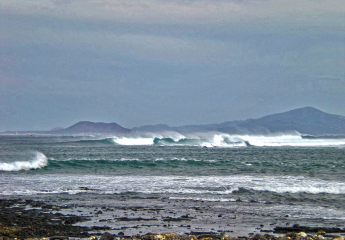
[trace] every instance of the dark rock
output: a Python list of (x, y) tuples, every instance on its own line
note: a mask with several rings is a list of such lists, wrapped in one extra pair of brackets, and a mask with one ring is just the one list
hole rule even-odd
[(251, 239), (256, 240), (266, 240), (268, 239), (264, 236), (259, 234), (257, 234)]
[(120, 218), (115, 218), (115, 220), (120, 221), (154, 221), (158, 219), (155, 218), (149, 218), (151, 219), (144, 218), (138, 217), (140, 218), (132, 218), (122, 217)]
[(49, 240), (68, 240), (69, 238), (70, 237), (60, 236), (52, 236), (54, 237), (49, 237)]
[(111, 234), (108, 232), (106, 232), (101, 236), (100, 240), (112, 240), (116, 238)]
[(149, 233), (141, 237), (142, 240), (155, 240), (155, 236), (151, 233)]
[[(47, 204), (47, 205), (43, 202), (29, 200), (25, 201), (25, 205), (30, 204), (29, 206), (42, 207), (42, 210), (32, 209), (26, 209), (27, 206), (17, 207), (19, 200), (0, 200), (0, 217), (1, 221), (0, 236), (2, 235), (5, 237), (23, 239), (37, 237), (58, 236), (81, 237), (87, 237), (90, 235), (87, 233), (90, 229), (86, 227), (74, 226), (72, 224), (88, 220), (88, 218), (84, 217), (69, 215), (64, 215), (60, 213), (45, 212), (43, 209), (48, 209), (52, 206)], [(61, 239), (68, 239), (65, 237), (54, 237)], [(13, 209), (16, 207), (15, 211)]]
[(297, 224), (296, 224), (291, 227), (278, 227), (274, 228), (274, 233), (279, 233), (298, 232), (311, 232), (316, 233), (320, 231), (324, 231), (326, 233), (340, 233), (345, 232), (345, 229), (336, 228), (318, 227), (313, 227), (301, 226)]

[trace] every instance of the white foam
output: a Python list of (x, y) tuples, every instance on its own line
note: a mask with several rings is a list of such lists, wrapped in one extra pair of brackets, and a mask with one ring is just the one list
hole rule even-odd
[[(233, 198), (232, 192), (244, 189), (253, 190), (261, 192), (265, 191), (279, 193), (299, 193), (318, 194), (322, 193), (333, 194), (345, 194), (345, 183), (333, 181), (325, 181), (321, 179), (314, 178), (279, 176), (254, 176), (244, 175), (222, 176), (122, 176), (82, 175), (55, 174), (44, 174), (32, 176), (16, 176), (15, 180), (10, 176), (6, 177), (2, 179), (3, 186), (0, 190), (0, 194), (6, 195), (10, 195), (42, 193), (64, 193), (75, 194), (86, 190), (79, 189), (81, 185), (90, 189), (96, 189), (93, 193), (106, 193), (110, 194), (128, 192), (135, 192), (149, 194), (181, 194), (196, 197), (210, 197), (215, 199), (224, 198)], [(30, 185), (23, 185), (23, 182), (28, 182)]]
[(120, 138), (113, 138), (113, 142), (118, 144), (121, 145), (153, 145), (153, 138), (129, 138), (124, 137)]
[(0, 171), (16, 171), (25, 170), (36, 169), (44, 167), (48, 164), (48, 161), (46, 157), (43, 153), (37, 152), (35, 157), (33, 160), (29, 161), (19, 161), (8, 163), (0, 163)]
[(283, 134), (279, 135), (269, 135), (265, 136), (255, 135), (238, 135), (232, 136), (239, 139), (248, 142), (252, 145), (261, 147), (266, 146), (272, 146), (276, 147), (281, 146), (292, 146), (296, 147), (300, 146), (311, 147), (318, 147), (337, 146), (341, 146), (345, 145), (345, 139), (308, 139), (302, 138), (301, 134)]
[[(153, 145), (155, 138), (163, 139), (166, 138), (172, 138), (175, 142), (160, 141), (160, 145), (165, 146), (184, 146), (217, 147), (245, 147), (249, 144), (253, 146), (262, 147), (268, 146), (277, 147), (282, 146), (305, 147), (341, 147), (345, 146), (345, 139), (320, 139), (322, 138), (309, 139), (303, 138), (298, 132), (262, 135), (231, 135), (226, 133), (214, 132), (184, 133), (184, 134), (170, 132), (168, 133), (152, 133), (141, 136), (137, 134), (132, 136), (130, 135), (126, 137), (115, 137), (111, 140), (118, 145), (133, 145), (137, 146), (142, 145)], [(186, 139), (186, 141), (181, 142), (182, 139)]]

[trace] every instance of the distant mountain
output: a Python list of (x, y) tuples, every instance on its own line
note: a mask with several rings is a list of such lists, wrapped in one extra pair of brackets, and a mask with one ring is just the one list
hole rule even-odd
[(154, 125), (145, 125), (140, 127), (136, 127), (131, 130), (136, 131), (144, 131), (149, 132), (166, 131), (175, 131), (175, 128), (173, 127), (171, 127), (165, 124), (158, 124)]
[(87, 121), (81, 121), (65, 129), (61, 129), (53, 131), (49, 131), (52, 133), (59, 134), (69, 134), (90, 133), (128, 133), (132, 130), (123, 127), (115, 123), (92, 122)]
[(110, 123), (81, 121), (65, 129), (57, 128), (53, 129), (50, 131), (8, 131), (4, 134), (26, 134), (30, 133), (45, 134), (71, 134), (94, 133), (128, 133), (132, 131), (153, 132), (171, 131), (184, 132), (211, 131), (216, 131), (234, 134), (261, 134), (278, 132), (297, 131), (302, 134), (317, 135), (345, 135), (345, 117), (339, 115), (329, 114), (312, 107), (305, 107), (285, 112), (269, 115), (256, 119), (250, 119), (238, 121), (229, 121), (218, 124), (194, 125), (190, 125), (175, 127), (171, 127), (165, 124), (150, 125), (134, 128), (131, 130), (123, 127), (115, 123)]
[(261, 134), (278, 132), (297, 131), (302, 134), (319, 135), (345, 135), (345, 117), (326, 113), (312, 107), (305, 107), (286, 112), (270, 115), (257, 119), (250, 119), (239, 121), (229, 121), (218, 124), (196, 125), (189, 125), (177, 127), (171, 127), (165, 124), (149, 125), (133, 129), (137, 131), (176, 131), (181, 132), (204, 131), (217, 131), (235, 134)]
[(139, 127), (134, 128), (131, 130), (138, 131), (156, 132), (165, 131), (170, 131), (185, 132), (200, 131), (204, 131), (215, 130), (219, 128), (225, 128), (235, 126), (244, 121), (228, 121), (220, 124), (216, 124), (196, 125), (189, 125), (177, 127), (171, 127), (165, 124), (150, 125), (146, 125)]
[(270, 115), (257, 119), (249, 119), (242, 122), (235, 126), (228, 128), (219, 128), (218, 130), (230, 133), (255, 133), (259, 134), (272, 132), (276, 132), (297, 131), (303, 134), (319, 135), (338, 134), (345, 134), (345, 117), (326, 113), (312, 107), (306, 107), (297, 109), (286, 112)]
[(55, 131), (62, 130), (64, 129), (60, 127), (56, 127), (50, 130), (51, 131)]

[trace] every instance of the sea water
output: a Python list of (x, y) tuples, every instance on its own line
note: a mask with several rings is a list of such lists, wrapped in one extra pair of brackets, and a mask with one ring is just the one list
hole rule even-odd
[(166, 199), (188, 199), (211, 202), (253, 202), (266, 204), (277, 211), (289, 209), (289, 214), (296, 219), (301, 218), (327, 219), (345, 221), (345, 138), (302, 137), (299, 133), (287, 134), (279, 134), (266, 136), (232, 135), (214, 132), (210, 133), (181, 134), (177, 133), (134, 134), (123, 136), (86, 136), (6, 135), (0, 136), (0, 193), (2, 197), (57, 195), (61, 194), (90, 196), (119, 195), (129, 198), (139, 198), (160, 197)]

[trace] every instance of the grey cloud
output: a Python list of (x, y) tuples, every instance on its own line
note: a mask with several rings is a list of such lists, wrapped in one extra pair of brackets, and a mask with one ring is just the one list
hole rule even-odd
[(196, 1), (162, 1), (150, 0), (134, 1), (116, 0), (26, 1), (9, 0), (1, 3), (0, 66), (0, 115), (2, 124), (0, 130), (37, 128), (48, 129), (58, 126), (66, 127), (80, 120), (103, 121), (115, 121), (127, 127), (158, 123), (174, 125), (211, 123), (254, 117), (308, 105), (345, 115), (344, 109), (338, 104), (345, 101), (344, 84), (345, 65), (343, 57), (344, 42), (343, 7), (345, 2), (341, 0), (319, 1), (296, 0), (234, 1), (212, 0)]
[(164, 1), (152, 0), (130, 1), (123, 0), (71, 1), (65, 1), (59, 0), (51, 1), (37, 0), (33, 2), (22, 2), (19, 4), (13, 0), (3, 3), (4, 9), (11, 12), (21, 14), (34, 14), (45, 15), (49, 14), (70, 19), (105, 19), (113, 21), (126, 22), (156, 23), (158, 21), (161, 23), (179, 23), (196, 25), (199, 24), (219, 24), (223, 23), (239, 25), (248, 23), (256, 25), (264, 23), (270, 26), (281, 27), (285, 22), (291, 24), (296, 23), (295, 26), (318, 26), (331, 23), (333, 26), (336, 22), (338, 26), (342, 26), (344, 10), (344, 2), (340, 0), (319, 1), (299, 0), (282, 0), (278, 1), (274, 0), (258, 1), (213, 1), (209, 0), (197, 1), (178, 1), (170, 0)]

